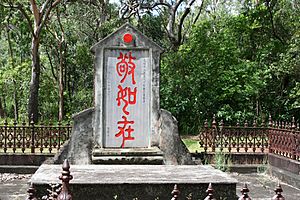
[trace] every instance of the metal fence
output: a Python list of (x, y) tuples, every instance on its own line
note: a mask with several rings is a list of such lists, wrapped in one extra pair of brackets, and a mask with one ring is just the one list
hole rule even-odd
[[(70, 165), (68, 161), (69, 160), (65, 160), (63, 164), (62, 169), (63, 169), (62, 174), (59, 178), (62, 182), (61, 186), (57, 185), (53, 186), (51, 186), (51, 191), (49, 188), (48, 190), (49, 194), (45, 196), (44, 195), (41, 199), (46, 200), (71, 200), (73, 199), (73, 195), (70, 189), (70, 183), (69, 183), (73, 178), (73, 177), (70, 172)], [(170, 190), (170, 199), (172, 200), (187, 199), (191, 200), (191, 198), (187, 197), (181, 197), (180, 195), (180, 191), (176, 183), (172, 192)], [(274, 191), (276, 193), (273, 197), (269, 197), (273, 200), (282, 200), (286, 199), (282, 196), (283, 190), (279, 182)], [(249, 191), (247, 184), (244, 184), (243, 188), (241, 190), (241, 195), (238, 200), (250, 200), (251, 198), (249, 194), (248, 195)], [(27, 200), (35, 200), (40, 199), (36, 195), (36, 191), (32, 184), (28, 190), (27, 189), (28, 195), (29, 196), (25, 199)], [(207, 195), (204, 200), (216, 200), (214, 196), (214, 190), (211, 183), (210, 183), (206, 191)], [(99, 191), (99, 194), (101, 194), (101, 191)], [(127, 198), (123, 198), (121, 199), (125, 199)]]
[(38, 153), (36, 152), (45, 153), (55, 153), (63, 145), (65, 141), (69, 139), (70, 134), (72, 128), (69, 123), (65, 125), (59, 122), (56, 126), (51, 123), (47, 124), (36, 124), (32, 121), (29, 123), (25, 123), (25, 121), (19, 124), (16, 121), (12, 124), (8, 124), (6, 120), (3, 125), (0, 125), (0, 152), (9, 153)]
[(258, 125), (255, 120), (250, 126), (248, 122), (245, 122), (242, 126), (238, 123), (234, 126), (225, 126), (222, 120), (218, 124), (214, 116), (210, 127), (206, 119), (203, 130), (199, 133), (199, 141), (200, 147), (202, 147), (204, 152), (214, 152), (218, 151), (225, 152), (253, 152), (251, 153), (262, 152), (266, 153), (269, 152), (296, 160), (300, 160), (300, 135), (299, 124), (295, 123), (294, 117), (291, 122), (273, 122), (270, 116), (268, 124), (264, 122)]

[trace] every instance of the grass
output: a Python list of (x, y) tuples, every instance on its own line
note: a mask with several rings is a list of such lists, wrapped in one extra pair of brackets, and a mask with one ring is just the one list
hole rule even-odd
[(204, 149), (200, 147), (199, 143), (200, 142), (194, 139), (185, 138), (187, 139), (182, 139), (182, 140), (190, 152), (193, 153), (197, 151), (200, 152), (204, 150)]

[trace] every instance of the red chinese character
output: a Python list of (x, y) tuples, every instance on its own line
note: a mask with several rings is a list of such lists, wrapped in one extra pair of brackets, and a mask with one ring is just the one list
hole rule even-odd
[(134, 76), (134, 72), (136, 65), (132, 62), (137, 58), (133, 57), (132, 58), (132, 54), (133, 53), (129, 52), (129, 57), (126, 52), (125, 54), (124, 54), (120, 52), (120, 56), (116, 59), (121, 60), (121, 61), (117, 63), (116, 68), (117, 72), (120, 77), (122, 77), (121, 82), (122, 83), (124, 82), (128, 74), (132, 76), (132, 83), (135, 84), (136, 84), (136, 82)]
[(121, 88), (123, 87), (120, 85), (118, 85), (118, 89), (119, 89), (118, 93), (118, 97), (116, 98), (117, 102), (117, 105), (120, 106), (122, 100), (124, 103), (124, 105), (122, 109), (124, 114), (129, 115), (129, 112), (127, 110), (128, 105), (132, 105), (136, 104), (136, 98), (137, 88), (135, 87), (132, 92), (130, 87)]
[[(122, 116), (123, 121), (118, 121), (117, 124), (120, 125), (122, 124), (124, 126), (118, 126), (119, 131), (115, 136), (115, 137), (119, 137), (122, 136), (122, 142), (121, 146), (123, 149), (125, 145), (125, 141), (130, 140), (134, 140), (134, 137), (131, 136), (131, 134), (134, 130), (135, 129), (131, 128), (131, 125), (129, 124), (134, 124), (134, 121), (128, 121), (126, 116)], [(127, 136), (126, 134), (127, 131)], [(127, 126), (128, 124), (128, 128)]]

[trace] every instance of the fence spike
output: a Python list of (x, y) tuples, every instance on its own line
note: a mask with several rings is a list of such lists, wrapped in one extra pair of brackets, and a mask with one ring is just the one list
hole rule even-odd
[(172, 199), (170, 200), (177, 200), (179, 196), (180, 192), (178, 188), (177, 184), (175, 184), (174, 187), (173, 191), (171, 192), (172, 196)]
[(216, 115), (214, 114), (213, 116), (212, 127), (216, 127)]
[(244, 127), (248, 127), (248, 122), (249, 121), (245, 120)]
[(223, 119), (221, 119), (220, 124), (221, 127), (224, 127), (224, 123)]
[(25, 199), (28, 200), (37, 200), (36, 196), (34, 195), (36, 195), (36, 191), (33, 185), (33, 183), (31, 183), (30, 186), (27, 191), (28, 195), (29, 196)]
[(212, 185), (210, 182), (209, 185), (206, 191), (207, 195), (208, 194), (206, 198), (203, 200), (216, 200), (213, 196), (214, 188), (213, 190)]
[(69, 181), (73, 179), (73, 177), (74, 176), (70, 175), (70, 165), (67, 159), (65, 159), (63, 164), (62, 169), (63, 169), (62, 174), (59, 178), (61, 181), (62, 179), (62, 189), (57, 198), (57, 200), (73, 200), (72, 195), (69, 188)]
[(284, 200), (286, 199), (282, 196), (281, 192), (282, 194), (283, 190), (279, 182), (278, 184), (274, 191), (276, 194), (272, 199), (273, 200)]
[(208, 128), (208, 120), (206, 119), (204, 123), (204, 127), (207, 128)]
[(32, 124), (34, 123), (34, 118), (33, 113), (32, 113), (29, 120), (31, 125)]
[(294, 130), (296, 127), (295, 123), (295, 119), (296, 118), (292, 117), (292, 123), (291, 128)]
[(271, 127), (272, 127), (273, 123), (272, 122), (272, 118), (270, 113), (269, 117), (269, 121), (268, 126)]
[(249, 190), (247, 185), (245, 182), (244, 185), (242, 189), (241, 190), (242, 196), (237, 200), (251, 200), (251, 199), (248, 194)]
[[(262, 120), (261, 127), (265, 127), (266, 126), (264, 117)], [(272, 122), (271, 121), (271, 123), (272, 123)]]
[(251, 126), (256, 127), (257, 127), (257, 120), (255, 119), (254, 118), (253, 125)]

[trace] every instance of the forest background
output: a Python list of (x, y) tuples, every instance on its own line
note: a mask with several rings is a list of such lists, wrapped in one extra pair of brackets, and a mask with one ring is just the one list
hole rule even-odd
[(256, 119), (260, 121), (271, 114), (273, 119), (288, 120), (293, 116), (300, 119), (300, 0), (294, 0), (182, 0), (144, 0), (136, 1), (82, 0), (0, 0), (0, 121), (6, 119), (21, 121), (26, 120), (33, 116), (35, 122), (59, 121), (68, 121), (74, 113), (93, 106), (93, 56), (90, 51), (90, 47), (112, 32), (127, 20), (165, 49), (161, 63), (161, 107), (170, 111), (178, 120), (181, 134), (196, 134), (206, 118), (211, 119), (214, 113), (220, 119), (224, 119), (227, 124)]

